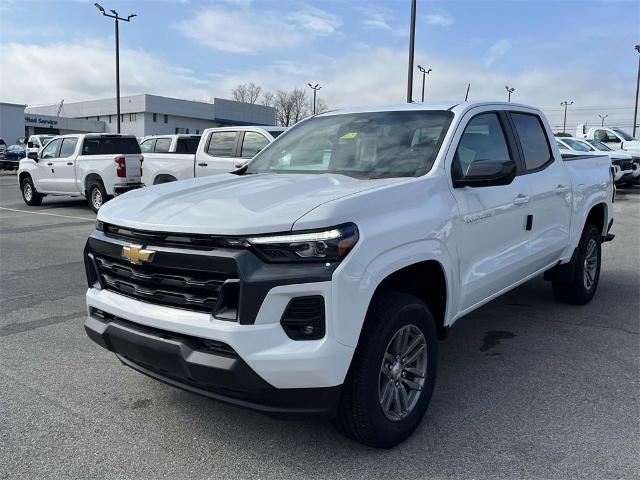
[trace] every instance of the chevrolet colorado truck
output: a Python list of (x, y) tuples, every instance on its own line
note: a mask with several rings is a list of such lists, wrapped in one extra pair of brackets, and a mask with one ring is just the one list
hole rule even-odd
[(138, 142), (134, 136), (114, 134), (73, 134), (54, 137), (38, 151), (29, 151), (26, 158), (21, 159), (18, 170), (18, 178), (24, 202), (29, 206), (40, 205), (44, 196), (49, 195), (80, 196), (87, 198), (90, 206), (95, 212), (112, 197), (142, 186), (141, 180), (143, 159)]
[(263, 127), (244, 126), (240, 127), (219, 127), (204, 130), (202, 136), (186, 135), (160, 135), (147, 137), (140, 143), (145, 159), (143, 182), (147, 186), (221, 173), (227, 173), (239, 168), (284, 131), (286, 127)]
[(299, 414), (327, 414), (349, 437), (368, 445), (387, 449), (408, 438), (422, 420), (434, 390), (438, 361), (438, 342), (457, 319), (543, 272), (558, 299), (582, 306), (594, 297), (600, 276), (601, 242), (611, 239), (613, 188), (609, 157), (577, 155), (561, 157), (548, 122), (538, 109), (512, 103), (451, 103), (348, 109), (322, 113), (293, 126), (236, 172), (134, 190), (105, 205), (98, 213), (96, 229), (86, 243), (84, 257), (88, 282), (86, 332), (94, 342), (115, 353), (123, 364), (169, 385), (276, 416)]

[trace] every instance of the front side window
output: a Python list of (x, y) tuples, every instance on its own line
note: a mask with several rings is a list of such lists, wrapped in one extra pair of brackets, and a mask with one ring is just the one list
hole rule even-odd
[(74, 153), (78, 142), (78, 138), (74, 137), (67, 138), (63, 138), (62, 145), (60, 150), (59, 157), (64, 158), (72, 156)]
[(154, 143), (155, 143), (155, 139), (148, 139), (144, 141), (143, 141), (140, 146), (142, 154), (143, 153), (149, 153), (153, 151)]
[(460, 139), (453, 161), (452, 169), (456, 178), (461, 178), (466, 176), (468, 169), (473, 163), (486, 161), (501, 162), (513, 160), (510, 154), (504, 132), (497, 114), (492, 112), (478, 115), (471, 120), (467, 125)]
[(43, 159), (56, 157), (57, 151), (62, 139), (55, 139), (48, 143), (44, 149), (42, 153), (42, 157)]
[(252, 158), (267, 145), (270, 143), (265, 136), (259, 133), (253, 132), (245, 132), (241, 152), (241, 158)]
[[(262, 151), (248, 165), (246, 173), (333, 173), (366, 179), (419, 176), (429, 172), (453, 117), (452, 111), (432, 111), (412, 110), (407, 111), (369, 112), (331, 115), (314, 117), (293, 127)], [(417, 131), (431, 132), (418, 143), (413, 143)]]
[(207, 149), (207, 154), (216, 157), (232, 157), (234, 153), (236, 138), (236, 132), (212, 132), (209, 139), (209, 143)]
[(513, 121), (523, 152), (526, 170), (537, 170), (553, 160), (553, 158), (546, 133), (540, 119), (537, 115), (511, 112), (511, 117)]
[(158, 138), (155, 145), (154, 152), (157, 153), (167, 153), (170, 151), (171, 143), (171, 139), (169, 138)]

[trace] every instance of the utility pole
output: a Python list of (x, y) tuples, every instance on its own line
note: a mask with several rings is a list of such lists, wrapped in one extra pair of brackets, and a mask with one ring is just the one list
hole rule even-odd
[(505, 88), (508, 94), (508, 102), (512, 101), (511, 100), (511, 96), (512, 94), (515, 90), (515, 88), (510, 88), (509, 86), (505, 86)]
[(407, 103), (412, 103), (413, 74), (415, 39), (416, 9), (416, 0), (411, 0), (411, 21), (410, 32), (409, 55), (408, 69), (407, 90)]
[(633, 48), (639, 53), (638, 60), (638, 67), (637, 80), (636, 89), (635, 102), (634, 115), (633, 126), (632, 137), (636, 138), (635, 137), (636, 133), (637, 118), (638, 104), (638, 100), (640, 88), (640, 45), (638, 44)]
[(431, 68), (427, 69), (426, 68), (421, 66), (422, 65), (418, 65), (417, 67), (420, 72), (422, 72), (422, 92), (421, 101), (424, 102), (425, 96), (425, 83), (426, 75), (428, 75), (432, 70)]
[(120, 83), (119, 60), (119, 21), (123, 21), (130, 22), (131, 18), (136, 17), (136, 14), (131, 14), (124, 18), (119, 16), (117, 11), (113, 10), (110, 10), (111, 14), (106, 13), (105, 9), (98, 3), (94, 3), (95, 7), (101, 12), (103, 16), (115, 19), (115, 49), (116, 71), (116, 99), (117, 133), (121, 133), (120, 95)]
[(316, 97), (317, 91), (321, 89), (322, 87), (318, 84), (313, 85), (310, 83), (308, 83), (308, 85), (313, 91), (313, 115), (317, 114), (316, 113)]
[(604, 124), (604, 120), (610, 115), (606, 114), (608, 115), (599, 115), (601, 114), (598, 115), (601, 120), (601, 125), (603, 128)]
[(563, 129), (563, 133), (566, 133), (566, 124), (567, 110), (568, 106), (573, 104), (574, 103), (573, 101), (569, 102), (568, 101), (564, 101), (559, 105), (564, 106), (564, 114)]
[(469, 83), (467, 87), (465, 98), (465, 101), (468, 101), (468, 99), (470, 88), (471, 83)]

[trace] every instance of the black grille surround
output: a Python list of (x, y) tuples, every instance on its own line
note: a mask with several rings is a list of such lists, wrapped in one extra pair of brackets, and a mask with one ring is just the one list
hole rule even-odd
[[(253, 325), (265, 297), (272, 288), (283, 285), (330, 281), (339, 263), (322, 263), (280, 264), (266, 263), (250, 250), (242, 248), (224, 248), (211, 245), (190, 246), (165, 243), (168, 236), (174, 234), (147, 232), (138, 236), (138, 231), (128, 230), (128, 237), (95, 230), (88, 239), (85, 248), (85, 267), (89, 287), (103, 289), (144, 302), (203, 313), (213, 314), (215, 318)], [(123, 246), (140, 245), (154, 252), (150, 261), (140, 265), (133, 264), (127, 259), (122, 257)]]

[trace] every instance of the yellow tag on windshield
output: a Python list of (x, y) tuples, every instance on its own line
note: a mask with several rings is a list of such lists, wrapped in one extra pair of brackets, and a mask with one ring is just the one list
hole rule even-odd
[(357, 134), (357, 132), (349, 132), (340, 137), (340, 139), (352, 139), (356, 138)]

